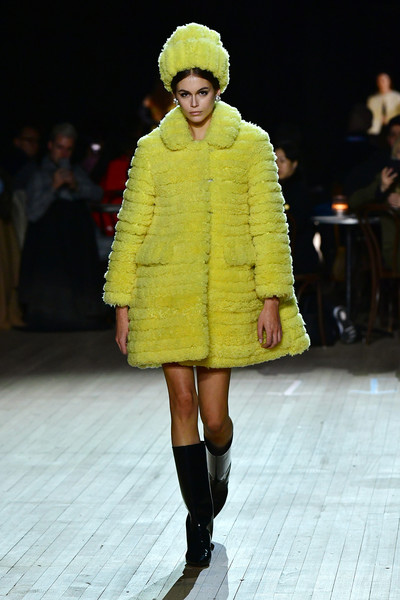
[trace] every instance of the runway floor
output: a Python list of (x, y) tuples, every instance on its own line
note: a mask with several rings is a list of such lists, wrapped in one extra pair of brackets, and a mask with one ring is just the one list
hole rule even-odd
[(212, 600), (400, 600), (400, 554), (399, 531), (400, 499), (400, 423), (399, 340), (381, 337), (367, 348), (363, 343), (311, 349), (305, 355), (232, 371), (231, 414), (236, 425), (229, 502), (215, 521), (213, 558), (209, 569), (184, 569), (186, 511), (180, 496), (170, 446), (167, 398), (161, 370), (130, 369), (114, 344), (112, 330), (94, 332), (56, 333), (0, 332), (0, 426), (0, 598), (12, 600), (176, 600), (187, 599)]

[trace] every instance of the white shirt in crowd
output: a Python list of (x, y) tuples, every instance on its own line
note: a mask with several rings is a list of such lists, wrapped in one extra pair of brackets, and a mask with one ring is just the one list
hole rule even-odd
[(371, 134), (380, 134), (383, 124), (387, 124), (390, 119), (400, 114), (400, 92), (393, 90), (391, 90), (385, 93), (378, 93), (369, 97), (367, 100), (367, 105), (373, 115), (372, 127), (367, 132)]

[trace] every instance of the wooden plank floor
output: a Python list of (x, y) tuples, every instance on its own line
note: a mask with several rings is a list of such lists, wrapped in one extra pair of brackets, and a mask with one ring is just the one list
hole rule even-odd
[(185, 510), (180, 497), (170, 448), (167, 398), (161, 370), (139, 370), (128, 367), (114, 345), (112, 330), (94, 332), (56, 333), (0, 332), (0, 598), (15, 600), (162, 600), (198, 599), (203, 600), (400, 600), (400, 554), (399, 531), (400, 501), (400, 425), (399, 340), (384, 337), (367, 348), (363, 343), (312, 349), (303, 356), (232, 371), (231, 412), (236, 426), (230, 493), (226, 506), (215, 522), (215, 547), (211, 566), (206, 570), (184, 569)]

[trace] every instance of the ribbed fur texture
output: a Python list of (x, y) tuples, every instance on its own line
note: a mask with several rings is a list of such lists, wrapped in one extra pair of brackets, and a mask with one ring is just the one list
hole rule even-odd
[(219, 81), (221, 92), (225, 91), (229, 81), (229, 55), (221, 42), (219, 33), (203, 25), (195, 23), (178, 27), (166, 42), (159, 56), (159, 64), (160, 76), (167, 90), (171, 91), (171, 81), (177, 73), (187, 69), (196, 68), (210, 71)]
[[(140, 367), (155, 367), (167, 362), (201, 365), (213, 368), (243, 366), (302, 352), (308, 348), (309, 342), (293, 291), (293, 279), (286, 220), (273, 150), (267, 134), (260, 128), (244, 121), (236, 109), (220, 101), (216, 106), (206, 137), (201, 141), (193, 141), (186, 120), (179, 107), (168, 113), (158, 128), (140, 140), (131, 167), (117, 226), (106, 278), (104, 300), (111, 305), (129, 306), (130, 330), (128, 345), (128, 363)], [(257, 335), (257, 322), (265, 297), (279, 296), (283, 335), (282, 343), (272, 349), (261, 349)]]

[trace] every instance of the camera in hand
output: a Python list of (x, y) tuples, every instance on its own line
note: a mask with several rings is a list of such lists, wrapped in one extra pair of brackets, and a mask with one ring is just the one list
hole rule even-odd
[[(66, 181), (57, 189), (57, 195), (59, 199), (71, 201), (74, 200), (74, 197), (70, 182)], [(62, 158), (59, 160), (58, 167), (64, 170), (71, 171), (71, 164), (68, 158)]]

